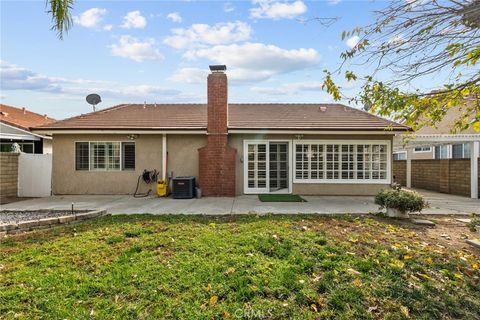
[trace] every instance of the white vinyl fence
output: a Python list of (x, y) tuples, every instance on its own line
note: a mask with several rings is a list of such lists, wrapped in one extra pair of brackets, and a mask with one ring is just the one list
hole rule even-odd
[(19, 155), (18, 166), (18, 197), (43, 197), (52, 195), (51, 194), (52, 164), (52, 154), (32, 154), (22, 153)]

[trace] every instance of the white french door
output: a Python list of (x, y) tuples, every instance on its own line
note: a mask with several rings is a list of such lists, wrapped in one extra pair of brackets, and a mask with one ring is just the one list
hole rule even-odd
[(245, 142), (245, 159), (244, 163), (246, 172), (245, 179), (245, 193), (267, 193), (269, 189), (267, 183), (269, 168), (268, 157), (269, 147), (268, 142)]
[(267, 193), (272, 193), (276, 192), (283, 193), (289, 193), (291, 189), (291, 177), (290, 173), (291, 163), (291, 154), (290, 141), (284, 141), (253, 140), (249, 141), (244, 141), (244, 193), (248, 194)]

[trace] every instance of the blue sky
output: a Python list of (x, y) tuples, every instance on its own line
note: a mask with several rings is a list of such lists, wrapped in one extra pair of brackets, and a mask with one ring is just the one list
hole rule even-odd
[[(104, 101), (98, 107), (103, 108), (122, 103), (134, 102), (139, 103), (206, 102), (206, 76), (209, 64), (227, 64), (230, 86), (230, 102), (328, 102), (332, 99), (320, 89), (324, 69), (335, 69), (340, 61), (339, 54), (356, 40), (341, 41), (341, 32), (371, 22), (373, 18), (371, 11), (382, 6), (385, 2), (335, 0), (318, 2), (262, 0), (258, 1), (188, 1), (176, 2), (154, 1), (77, 1), (73, 10), (74, 26), (62, 41), (50, 30), (51, 22), (45, 10), (45, 1), (5, 1), (1, 0), (1, 102), (16, 106), (24, 106), (31, 110), (60, 119), (91, 111), (90, 106), (85, 101), (85, 95), (94, 92), (99, 93)], [(328, 28), (308, 19), (317, 17), (340, 17)]]

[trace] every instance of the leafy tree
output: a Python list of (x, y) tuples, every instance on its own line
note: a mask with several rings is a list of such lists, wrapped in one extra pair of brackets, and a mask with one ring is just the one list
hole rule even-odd
[(66, 34), (70, 29), (72, 25), (72, 18), (70, 12), (74, 3), (74, 0), (46, 0), (47, 13), (51, 15), (53, 25), (51, 29), (57, 32), (57, 36), (62, 40), (65, 32)]
[[(332, 79), (332, 74), (327, 70), (323, 87), (337, 100), (345, 98), (352, 102), (363, 104), (370, 112), (402, 121), (416, 129), (426, 125), (433, 126), (441, 120), (450, 108), (461, 108), (461, 113), (456, 120), (452, 129), (453, 132), (471, 127), (480, 132), (480, 23), (480, 0), (416, 0), (398, 1), (392, 0), (386, 8), (375, 12), (375, 20), (372, 24), (342, 33), (342, 39), (356, 37), (357, 43), (353, 48), (341, 54), (342, 62), (341, 66), (335, 73), (343, 75), (347, 81), (360, 83), (360, 94), (354, 97), (349, 97), (342, 94), (342, 90)], [(425, 83), (431, 82), (433, 77), (441, 77), (446, 80), (441, 88), (425, 88)], [(362, 76), (346, 68), (347, 64), (354, 67), (371, 68), (371, 74)]]

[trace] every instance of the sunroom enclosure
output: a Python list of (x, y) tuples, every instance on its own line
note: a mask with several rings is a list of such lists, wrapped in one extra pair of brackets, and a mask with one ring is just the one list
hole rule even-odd
[(244, 140), (244, 193), (248, 194), (267, 193), (292, 193), (292, 184), (391, 184), (391, 142), (387, 140), (305, 140)]

